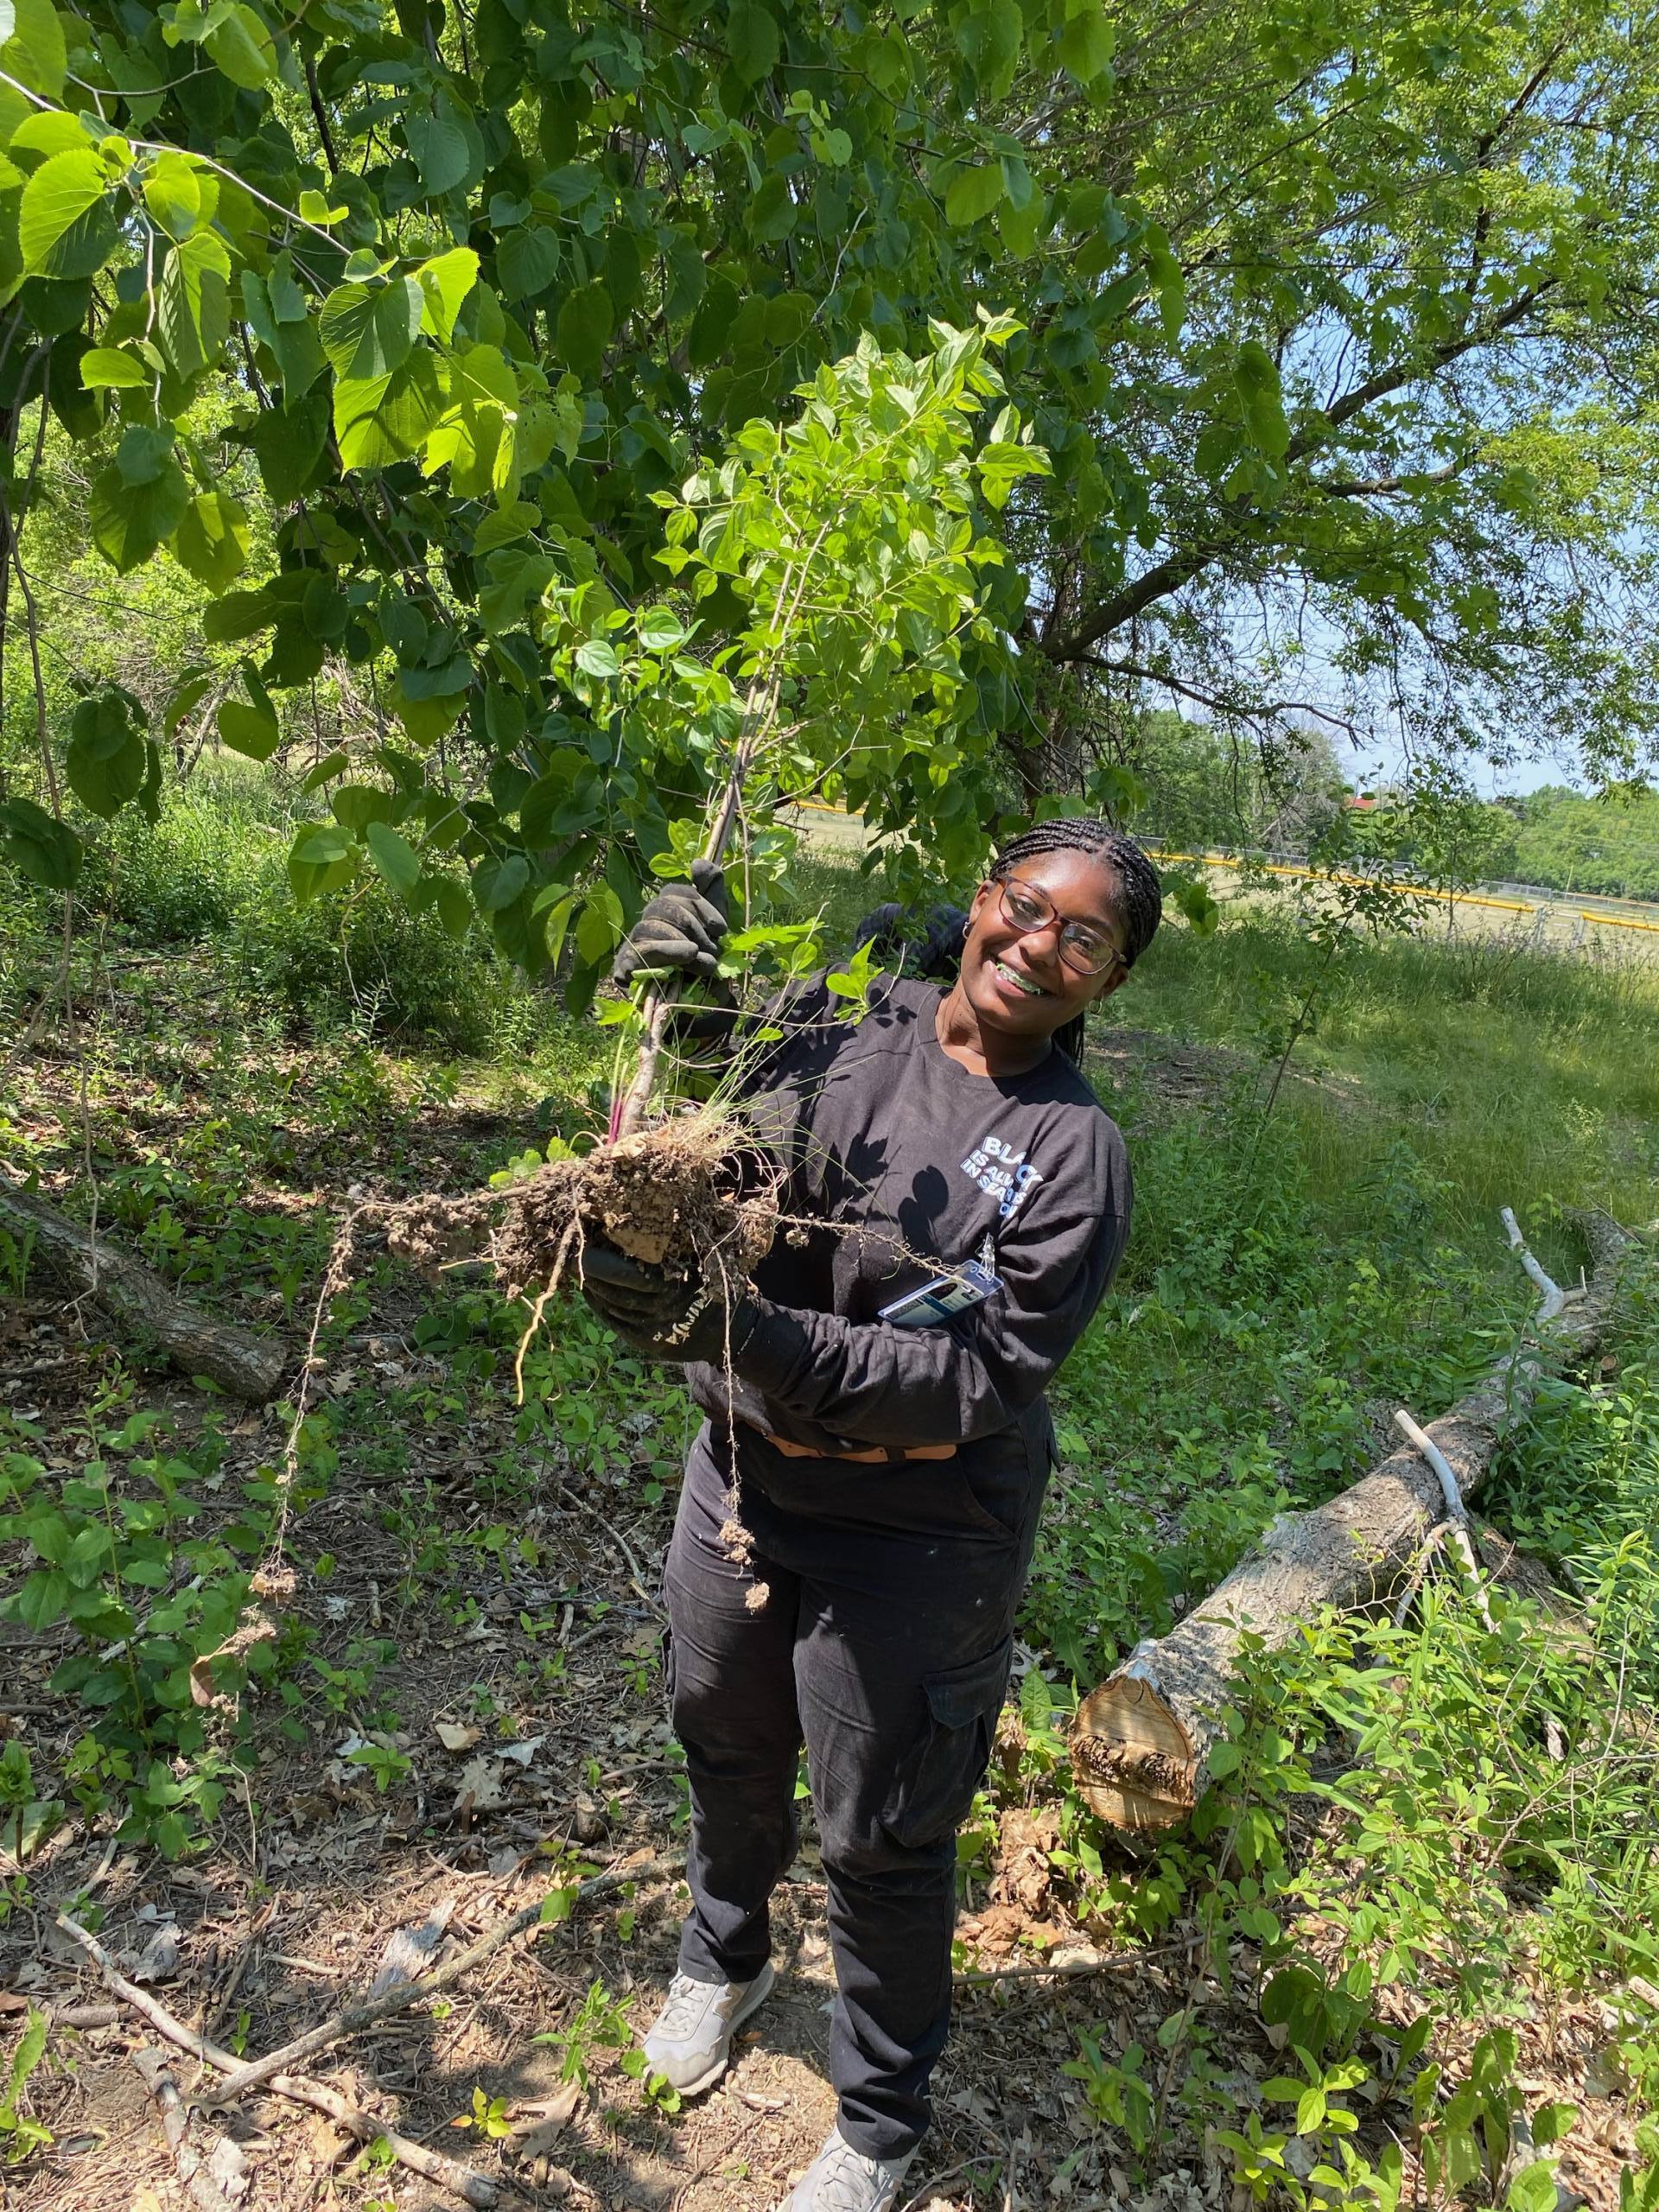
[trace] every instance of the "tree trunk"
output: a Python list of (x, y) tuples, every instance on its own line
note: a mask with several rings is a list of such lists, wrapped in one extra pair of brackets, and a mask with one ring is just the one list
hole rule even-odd
[[(1084, 1796), (1096, 1813), (1122, 1829), (1163, 1829), (1190, 1813), (1205, 1783), (1204, 1767), (1245, 1629), (1272, 1649), (1282, 1648), (1324, 1608), (1356, 1609), (1381, 1603), (1408, 1575), (1432, 1530), (1446, 1516), (1446, 1502), (1437, 1476), (1414, 1448), (1395, 1451), (1359, 1481), (1318, 1509), (1278, 1516), (1257, 1548), (1166, 1637), (1142, 1641), (1122, 1666), (1080, 1705), (1073, 1739), (1073, 1764)], [(1529, 1406), (1544, 1372), (1594, 1345), (1606, 1323), (1625, 1237), (1602, 1216), (1587, 1216), (1582, 1223), (1596, 1265), (1588, 1292), (1530, 1346), (1505, 1356), (1480, 1384), (1425, 1430), (1449, 1462), (1465, 1498), (1478, 1491), (1503, 1431)]]
[(175, 1364), (190, 1376), (203, 1376), (238, 1398), (260, 1403), (275, 1395), (289, 1363), (289, 1352), (280, 1338), (259, 1338), (210, 1317), (176, 1296), (162, 1279), (143, 1263), (65, 1217), (47, 1198), (22, 1190), (0, 1174), (0, 1227), (8, 1230), (54, 1281), (73, 1297), (89, 1297), (118, 1325), (159, 1341)]

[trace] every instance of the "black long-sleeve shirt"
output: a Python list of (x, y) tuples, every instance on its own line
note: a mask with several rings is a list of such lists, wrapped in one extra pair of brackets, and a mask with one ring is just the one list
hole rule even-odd
[[(836, 1019), (836, 1002), (820, 981), (788, 1006), (784, 1039), (751, 1067), (748, 1089), (779, 1091), (789, 1126), (789, 1173), (779, 1206), (791, 1217), (754, 1274), (766, 1306), (741, 1347), (730, 1395), (723, 1367), (695, 1364), (686, 1378), (696, 1401), (717, 1424), (738, 1421), (822, 1452), (876, 1444), (892, 1446), (1049, 1433), (1044, 1386), (1084, 1331), (1116, 1269), (1128, 1234), (1132, 1187), (1122, 1135), (1073, 1063), (1056, 1049), (1034, 1070), (1012, 1077), (975, 1076), (938, 1043), (938, 988), (921, 981), (881, 979), (859, 1024)], [(1003, 1285), (986, 1303), (944, 1324), (902, 1328), (878, 1319), (878, 1311), (938, 1274), (980, 1258)]]

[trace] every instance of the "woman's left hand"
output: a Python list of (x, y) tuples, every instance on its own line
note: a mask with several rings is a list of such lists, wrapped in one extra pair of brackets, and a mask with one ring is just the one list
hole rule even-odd
[(708, 1295), (707, 1286), (642, 1263), (613, 1246), (589, 1236), (580, 1257), (582, 1287), (589, 1304), (613, 1329), (645, 1357), (682, 1363), (721, 1357), (734, 1319), (722, 1299)]

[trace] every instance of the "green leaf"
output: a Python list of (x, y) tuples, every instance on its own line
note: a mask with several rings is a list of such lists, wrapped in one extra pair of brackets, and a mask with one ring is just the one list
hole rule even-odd
[(945, 203), (946, 220), (956, 227), (964, 227), (990, 213), (1002, 199), (1005, 185), (1001, 162), (969, 168), (958, 172), (947, 190)]
[(1541, 2104), (1532, 2115), (1533, 2140), (1539, 2148), (1547, 2148), (1560, 2141), (1571, 2129), (1578, 2116), (1579, 2107), (1575, 2103), (1551, 2101)]
[(327, 445), (332, 416), (327, 391), (321, 390), (308, 394), (297, 406), (264, 410), (245, 435), (258, 464), (262, 483), (268, 496), (279, 505), (287, 506), (315, 482)]
[(173, 453), (174, 435), (170, 427), (160, 428), (140, 423), (134, 424), (124, 432), (117, 450), (114, 466), (124, 484), (134, 487), (152, 484), (161, 478)]
[(274, 714), (245, 701), (231, 697), (221, 703), (217, 714), (217, 726), (221, 741), (233, 750), (261, 763), (270, 759), (280, 742), (280, 730)]
[(242, 0), (233, 0), (203, 43), (219, 70), (237, 86), (248, 91), (258, 91), (276, 71), (276, 54), (271, 35), (257, 12)]
[(621, 904), (614, 889), (607, 882), (594, 885), (576, 920), (575, 934), (578, 949), (584, 962), (594, 967), (608, 957), (622, 937), (624, 923)]
[(181, 378), (192, 378), (216, 362), (229, 334), (229, 257), (221, 241), (213, 233), (200, 233), (175, 247), (169, 255), (160, 287), (159, 331), (166, 354)]
[(111, 177), (99, 157), (90, 147), (63, 151), (49, 157), (23, 184), (18, 218), (18, 244), (27, 271), (60, 279), (81, 279), (95, 274), (115, 248), (118, 229), (106, 198)]
[(407, 899), (420, 880), (420, 863), (412, 848), (398, 831), (385, 823), (377, 821), (367, 823), (364, 838), (377, 868), (391, 886)]
[(1320, 2127), (1325, 2120), (1327, 2101), (1324, 2090), (1317, 2087), (1310, 2087), (1304, 2089), (1299, 2096), (1295, 2118), (1295, 2132), (1300, 2135), (1310, 2134)]
[(1063, 25), (1058, 41), (1059, 56), (1065, 68), (1084, 86), (1092, 83), (1109, 68), (1116, 46), (1115, 27), (1107, 20), (1099, 0), (1085, 0)]
[(204, 666), (199, 665), (183, 673), (169, 699), (162, 717), (163, 732), (169, 741), (175, 737), (181, 726), (213, 684), (213, 671)]
[(0, 803), (0, 851), (29, 879), (48, 889), (71, 889), (79, 877), (83, 857), (82, 843), (73, 830), (28, 798), (19, 798)]
[(1553, 2212), (1559, 2197), (1554, 2161), (1541, 2158), (1522, 2169), (1510, 2180), (1505, 2199), (1506, 2212)]
[(126, 700), (115, 692), (80, 701), (72, 719), (72, 734), (66, 758), (66, 773), (72, 790), (89, 810), (108, 821), (123, 805), (136, 798), (143, 785), (149, 764), (143, 734), (134, 727)]
[(801, 211), (789, 191), (788, 179), (779, 170), (769, 171), (750, 201), (747, 216), (750, 231), (756, 240), (763, 244), (779, 242), (792, 234)]
[(595, 281), (569, 293), (561, 308), (556, 326), (557, 352), (572, 370), (587, 385), (597, 380), (614, 321), (612, 302), (604, 284)]
[(473, 549), (474, 556), (516, 543), (541, 526), (543, 517), (539, 507), (525, 500), (514, 500), (483, 518), (474, 536)]
[(400, 277), (383, 285), (343, 284), (329, 295), (321, 309), (320, 335), (327, 359), (338, 378), (360, 383), (387, 377), (410, 355), (421, 326), (425, 299), (420, 284), (412, 277)]
[(685, 644), (690, 634), (671, 607), (657, 604), (643, 610), (639, 618), (637, 632), (641, 644), (653, 652), (674, 652)]
[(428, 198), (438, 198), (466, 181), (471, 159), (467, 137), (458, 124), (450, 119), (417, 113), (405, 118), (404, 137)]
[(156, 375), (140, 359), (121, 348), (91, 347), (80, 357), (79, 372), (81, 384), (87, 391), (101, 389), (143, 389), (153, 384)]
[(473, 880), (474, 897), (480, 912), (486, 914), (497, 912), (512, 905), (528, 886), (530, 876), (529, 863), (523, 854), (512, 853), (501, 859), (483, 861), (474, 872)]
[(347, 834), (334, 822), (304, 824), (296, 835), (289, 854), (288, 874), (297, 900), (302, 906), (324, 892), (341, 888), (350, 881), (356, 868), (356, 849)]
[[(1220, 918), (1220, 906), (1205, 884), (1166, 879), (1165, 890), (1198, 937), (1206, 937), (1214, 933)], [(1212, 1750), (1210, 1763), (1213, 1772), (1215, 1754)]]
[(557, 233), (550, 227), (534, 225), (509, 232), (498, 247), (495, 266), (503, 297), (512, 302), (532, 298), (543, 292), (557, 275), (562, 258)]
[(383, 467), (416, 454), (442, 412), (444, 403), (435, 359), (429, 347), (411, 354), (390, 377), (365, 379), (339, 378), (334, 390), (334, 422), (342, 463), (346, 468)]
[[(54, 1567), (34, 1572), (26, 1578), (16, 1597), (16, 1614), (22, 1624), (37, 1634), (50, 1627), (60, 1618), (73, 1592), (68, 1577), (60, 1569)], [(0, 818), (6, 810), (0, 806)]]
[(193, 499), (172, 537), (173, 552), (188, 571), (215, 594), (223, 592), (246, 565), (249, 545), (249, 519), (245, 507), (232, 493), (212, 491)]
[(66, 43), (61, 22), (50, 0), (10, 0), (0, 15), (0, 31), (4, 36), (0, 48), (0, 69), (33, 91), (55, 101), (62, 97), (67, 71)]
[(130, 482), (119, 460), (105, 467), (92, 484), (89, 507), (93, 542), (120, 574), (126, 574), (149, 558), (162, 542), (174, 533), (189, 505), (189, 486), (176, 461), (168, 454), (147, 481)]
[[(64, 150), (83, 150), (98, 141), (83, 126), (79, 118), (61, 109), (27, 111), (6, 142), (8, 154), (20, 172), (32, 171), (40, 162), (22, 159), (28, 154), (38, 156), (41, 160)], [(0, 0), (0, 10), (3, 9), (4, 0)]]
[(480, 264), (478, 254), (469, 247), (458, 247), (425, 262), (416, 274), (423, 296), (423, 330), (447, 344), (453, 339), (457, 315), (477, 280)]
[(777, 21), (769, 10), (754, 0), (734, 0), (728, 18), (726, 44), (734, 73), (744, 85), (752, 85), (770, 75), (776, 67), (781, 55), (781, 40)]
[(1024, 19), (1016, 0), (991, 0), (952, 20), (957, 44), (982, 96), (992, 100), (1002, 99), (1011, 86), (1024, 40)]
[(576, 650), (575, 658), (577, 667), (594, 677), (608, 679), (616, 677), (621, 670), (615, 650), (605, 639), (586, 639)]
[(345, 219), (350, 211), (346, 205), (332, 205), (323, 194), (313, 188), (305, 188), (300, 194), (298, 214), (307, 222), (324, 227), (328, 227)]
[(200, 176), (190, 162), (177, 153), (165, 152), (156, 156), (143, 188), (146, 207), (162, 229), (177, 242), (191, 234), (202, 213), (203, 197)]
[(445, 878), (437, 884), (434, 901), (441, 925), (452, 940), (459, 942), (465, 938), (472, 925), (473, 914), (471, 902), (464, 887), (452, 879)]

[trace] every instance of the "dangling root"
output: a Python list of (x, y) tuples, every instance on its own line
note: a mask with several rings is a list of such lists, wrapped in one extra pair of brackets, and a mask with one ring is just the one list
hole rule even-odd
[[(586, 1156), (552, 1161), (504, 1190), (446, 1198), (429, 1194), (379, 1211), (392, 1251), (429, 1270), (474, 1256), (487, 1258), (507, 1297), (531, 1296), (530, 1318), (515, 1358), (515, 1379), (522, 1400), (524, 1357), (575, 1252), (579, 1259), (589, 1235), (698, 1287), (692, 1316), (717, 1299), (727, 1306), (772, 1243), (780, 1223), (777, 1200), (783, 1177), (776, 1169), (746, 1191), (737, 1168), (741, 1154), (751, 1168), (757, 1154), (738, 1122), (720, 1109), (706, 1109), (632, 1135)], [(721, 1542), (735, 1566), (747, 1570), (754, 1549), (732, 1493)], [(766, 1585), (753, 1583), (745, 1599), (751, 1611), (765, 1607)], [(724, 1361), (729, 1384), (732, 1363), (728, 1342)]]

